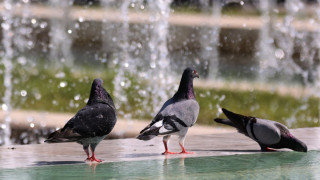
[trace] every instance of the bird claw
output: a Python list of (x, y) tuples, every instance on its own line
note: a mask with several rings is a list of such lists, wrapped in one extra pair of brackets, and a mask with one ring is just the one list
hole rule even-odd
[(178, 154), (194, 154), (194, 152), (189, 152), (183, 151)]
[(102, 162), (102, 160), (98, 159), (95, 158), (95, 157), (92, 157), (88, 158), (84, 161), (89, 161), (94, 162), (92, 161), (98, 162)]
[(174, 154), (178, 154), (178, 152), (172, 152), (166, 151), (162, 153), (163, 155)]

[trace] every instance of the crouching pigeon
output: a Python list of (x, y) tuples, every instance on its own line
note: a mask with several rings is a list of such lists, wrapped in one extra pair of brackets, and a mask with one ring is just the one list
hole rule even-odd
[[(107, 134), (109, 134), (115, 125), (117, 120), (116, 114), (116, 110), (112, 99), (108, 92), (103, 88), (103, 81), (100, 79), (95, 79), (92, 84), (90, 95), (89, 99), (85, 107), (78, 111), (76, 115), (69, 120), (63, 128), (52, 133), (48, 137), (44, 142), (51, 143), (76, 142), (83, 145), (83, 148), (87, 156), (87, 160), (100, 162), (103, 160), (96, 159), (94, 151), (97, 145), (105, 138)], [(90, 145), (92, 156), (90, 157), (88, 149)]]
[(243, 134), (247, 136), (257, 142), (260, 146), (262, 151), (273, 151), (269, 148), (281, 149), (282, 148), (288, 148), (294, 150), (294, 151), (307, 152), (307, 148), (306, 144), (299, 140), (291, 134), (286, 126), (280, 123), (273, 121), (269, 120), (261, 119), (254, 117), (246, 116), (234, 113), (222, 108), (222, 110), (228, 119), (222, 119), (218, 118), (214, 119), (216, 122), (228, 125), (237, 128), (238, 132)]
[(165, 151), (163, 154), (176, 154), (173, 152), (169, 152), (167, 145), (169, 139), (171, 135), (179, 135), (179, 144), (182, 150), (181, 154), (182, 153), (193, 153), (191, 152), (186, 152), (184, 145), (184, 141), (189, 127), (193, 126), (197, 119), (199, 112), (199, 105), (196, 100), (193, 88), (193, 80), (195, 77), (199, 78), (197, 71), (193, 68), (186, 68), (183, 73), (178, 90), (173, 97), (166, 101), (163, 106), (155, 117), (149, 125), (142, 130), (137, 138), (141, 140), (149, 140), (159, 135), (164, 135), (163, 140)]

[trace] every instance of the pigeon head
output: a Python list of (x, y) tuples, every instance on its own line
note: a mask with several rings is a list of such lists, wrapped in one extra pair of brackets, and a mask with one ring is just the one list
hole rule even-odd
[(302, 152), (307, 152), (307, 148), (306, 144), (299, 140), (295, 138), (293, 139), (291, 139), (291, 145), (290, 145), (292, 150)]
[(199, 78), (199, 76), (195, 68), (191, 67), (189, 67), (185, 69), (182, 76), (185, 76), (190, 78), (191, 79), (195, 78), (195, 77)]
[(307, 148), (306, 144), (301, 141), (295, 137), (291, 134), (285, 134), (283, 139), (287, 141), (286, 142), (288, 147), (289, 148), (295, 151), (303, 152), (307, 152)]
[(114, 107), (113, 101), (110, 95), (103, 87), (103, 80), (98, 78), (96, 80), (95, 78), (92, 84), (89, 100), (87, 104), (98, 103), (96, 102), (102, 103), (106, 103)]
[(176, 100), (185, 99), (195, 99), (195, 97), (193, 87), (193, 80), (195, 77), (199, 78), (199, 76), (195, 68), (191, 67), (189, 67), (185, 69), (182, 75), (182, 77), (180, 83), (179, 88), (177, 92), (174, 96), (174, 97)]

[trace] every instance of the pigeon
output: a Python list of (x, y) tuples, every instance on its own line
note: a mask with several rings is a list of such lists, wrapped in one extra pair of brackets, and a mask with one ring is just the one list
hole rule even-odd
[(222, 110), (228, 119), (222, 119), (218, 118), (214, 119), (216, 122), (228, 125), (237, 128), (238, 132), (243, 134), (247, 136), (257, 142), (260, 146), (262, 151), (274, 151), (272, 148), (276, 149), (287, 148), (291, 149), (295, 151), (303, 152), (307, 152), (307, 148), (306, 144), (299, 140), (291, 134), (287, 127), (280, 123), (274, 121), (262, 119), (254, 117), (237, 114), (222, 108)]
[(178, 90), (173, 97), (166, 101), (160, 110), (148, 126), (143, 129), (137, 137), (137, 139), (142, 140), (149, 140), (159, 135), (164, 135), (163, 140), (165, 151), (163, 154), (176, 154), (176, 152), (169, 152), (167, 144), (169, 139), (172, 135), (179, 135), (179, 144), (182, 150), (180, 153), (189, 154), (194, 152), (187, 152), (184, 147), (184, 141), (189, 127), (192, 127), (195, 123), (197, 119), (199, 112), (199, 105), (195, 97), (193, 86), (193, 80), (195, 77), (200, 78), (195, 68), (189, 68), (184, 69)]
[[(117, 120), (116, 110), (112, 99), (110, 95), (103, 87), (103, 81), (100, 79), (95, 79), (92, 84), (90, 95), (89, 99), (85, 107), (78, 111), (75, 116), (68, 121), (63, 128), (52, 133), (48, 137), (44, 142), (51, 143), (76, 142), (82, 145), (85, 152), (87, 156), (86, 160), (91, 161), (102, 162), (102, 160), (96, 158), (94, 153), (95, 149), (100, 142), (111, 132), (115, 125)], [(92, 156), (90, 157), (88, 149), (90, 145)]]

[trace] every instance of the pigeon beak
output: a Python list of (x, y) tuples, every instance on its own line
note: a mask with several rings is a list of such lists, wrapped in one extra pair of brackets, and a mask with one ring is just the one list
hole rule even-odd
[(199, 78), (199, 76), (197, 72), (196, 72), (192, 75), (195, 75), (193, 76)]

